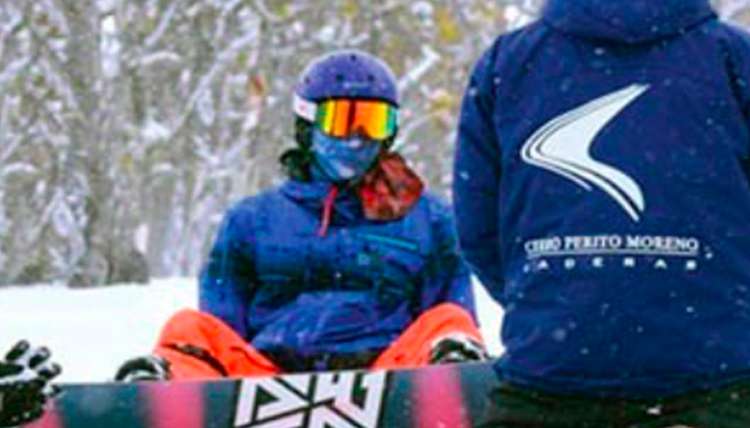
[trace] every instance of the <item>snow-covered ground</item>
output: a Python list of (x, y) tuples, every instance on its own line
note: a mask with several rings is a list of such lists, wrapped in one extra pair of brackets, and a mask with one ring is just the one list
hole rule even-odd
[[(36, 344), (44, 344), (52, 349), (55, 360), (63, 365), (64, 371), (61, 380), (67, 382), (101, 381), (111, 379), (118, 365), (126, 359), (149, 352), (155, 342), (159, 329), (172, 313), (181, 308), (196, 306), (196, 282), (193, 278), (157, 279), (149, 285), (123, 285), (91, 290), (72, 290), (58, 286), (13, 287), (0, 289), (0, 352), (5, 352), (18, 338), (25, 338)], [(498, 338), (502, 311), (487, 295), (482, 286), (475, 286), (478, 310), (482, 331), (492, 353), (498, 354), (502, 351)]]

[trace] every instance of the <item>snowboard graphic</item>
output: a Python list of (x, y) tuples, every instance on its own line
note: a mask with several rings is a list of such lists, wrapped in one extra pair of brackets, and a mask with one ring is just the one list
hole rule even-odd
[(295, 374), (273, 377), (201, 381), (124, 384), (112, 383), (63, 385), (63, 394), (59, 396), (42, 419), (25, 427), (34, 428), (176, 428), (279, 428), (312, 427), (318, 428), (435, 427), (469, 428), (483, 415), (489, 391), (498, 383), (490, 362), (469, 364), (435, 366), (411, 370), (326, 372), (307, 374)]

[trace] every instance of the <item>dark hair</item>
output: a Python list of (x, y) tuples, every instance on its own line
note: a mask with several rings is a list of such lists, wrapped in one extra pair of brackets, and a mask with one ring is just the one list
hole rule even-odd
[(311, 151), (313, 124), (305, 119), (297, 116), (295, 119), (295, 125), (294, 136), (297, 146), (284, 152), (280, 157), (280, 161), (286, 175), (293, 179), (301, 181), (310, 181), (310, 165), (314, 159)]

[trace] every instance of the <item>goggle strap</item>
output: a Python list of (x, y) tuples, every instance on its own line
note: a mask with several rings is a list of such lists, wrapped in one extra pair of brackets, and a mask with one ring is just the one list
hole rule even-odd
[(313, 102), (307, 100), (295, 94), (293, 98), (293, 110), (296, 115), (310, 122), (315, 122), (316, 120), (317, 104)]

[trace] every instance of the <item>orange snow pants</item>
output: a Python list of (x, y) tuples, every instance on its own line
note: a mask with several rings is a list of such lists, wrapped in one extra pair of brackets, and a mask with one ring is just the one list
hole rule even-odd
[[(163, 329), (154, 352), (169, 361), (173, 379), (180, 380), (225, 377), (248, 377), (280, 374), (282, 370), (272, 361), (251, 346), (231, 328), (218, 319), (209, 314), (192, 310), (183, 310), (172, 316)], [(448, 335), (457, 333), (464, 334), (482, 343), (481, 335), (470, 314), (458, 305), (448, 303), (437, 306), (427, 311), (417, 318), (375, 361), (370, 368), (377, 369), (407, 368), (428, 365), (431, 347), (435, 340)]]

